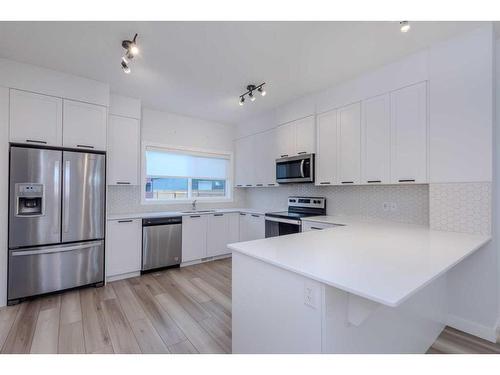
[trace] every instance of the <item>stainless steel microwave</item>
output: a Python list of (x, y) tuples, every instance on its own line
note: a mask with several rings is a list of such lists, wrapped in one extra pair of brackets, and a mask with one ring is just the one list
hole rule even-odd
[(276, 181), (281, 184), (284, 183), (299, 183), (314, 182), (314, 154), (304, 154), (295, 156), (276, 159)]

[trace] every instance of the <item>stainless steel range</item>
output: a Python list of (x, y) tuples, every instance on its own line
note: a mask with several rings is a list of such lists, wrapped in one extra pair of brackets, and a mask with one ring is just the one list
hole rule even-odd
[(101, 284), (104, 280), (104, 234), (105, 212), (105, 154), (101, 153), (79, 152), (59, 149), (12, 146), (10, 150), (9, 217), (8, 303), (12, 304), (24, 298), (90, 284)]
[(322, 215), (326, 215), (326, 198), (322, 197), (304, 197), (292, 196), (288, 198), (288, 211), (278, 212), (266, 213), (265, 218), (265, 234), (266, 238), (301, 232), (302, 223), (300, 218)]

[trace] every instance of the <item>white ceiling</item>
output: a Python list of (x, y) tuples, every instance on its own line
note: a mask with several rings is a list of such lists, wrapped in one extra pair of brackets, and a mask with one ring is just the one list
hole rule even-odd
[[(478, 22), (413, 22), (411, 30), (407, 35), (400, 32), (398, 22), (0, 22), (0, 56), (110, 83), (112, 92), (143, 99), (143, 106), (226, 123), (235, 123), (313, 91), (323, 89), (424, 48), (430, 44), (478, 26)], [(128, 76), (122, 72), (119, 64), (122, 53), (121, 40), (132, 38), (135, 32), (139, 34), (138, 43), (142, 54), (131, 64), (132, 73)], [(242, 107), (238, 105), (238, 97), (249, 83), (257, 84), (266, 81), (268, 95)]]

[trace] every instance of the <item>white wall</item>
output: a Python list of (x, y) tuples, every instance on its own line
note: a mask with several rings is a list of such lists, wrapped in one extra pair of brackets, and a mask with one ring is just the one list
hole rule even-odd
[[(195, 118), (144, 108), (142, 112), (141, 133), (142, 142), (170, 146), (176, 146), (206, 150), (210, 151), (233, 152), (233, 140), (236, 130), (234, 126), (216, 123)], [(141, 204), (142, 186), (108, 186), (108, 214), (117, 214), (141, 212), (177, 211), (190, 208), (190, 204)], [(205, 203), (199, 202), (198, 207), (213, 207), (222, 208), (244, 206), (244, 192), (235, 189), (232, 202), (216, 203)]]
[(430, 183), (451, 182), (469, 182), (492, 181), (492, 134), (493, 122), (494, 58), (493, 54), (494, 34), (493, 26), (490, 25), (431, 47), (429, 55), (430, 101), (429, 117), (431, 126), (429, 135), (430, 165)]
[(153, 110), (147, 109), (143, 109), (141, 129), (142, 142), (148, 142), (204, 149), (208, 149), (233, 152), (233, 141), (235, 134), (235, 128), (230, 125), (226, 125), (186, 116)]
[(7, 241), (8, 215), (8, 138), (9, 92), (8, 88), (0, 87), (0, 307), (6, 305), (7, 293), (7, 251), (8, 245)]
[(53, 96), (76, 100), (105, 106), (109, 106), (109, 84), (56, 71), (53, 70), (0, 58), (0, 85), (6, 87), (13, 88), (40, 93)]

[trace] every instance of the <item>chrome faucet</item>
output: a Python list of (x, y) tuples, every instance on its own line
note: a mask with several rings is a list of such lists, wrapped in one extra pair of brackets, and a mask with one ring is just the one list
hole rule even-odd
[(196, 204), (197, 200), (195, 199), (192, 203), (192, 210), (195, 211), (196, 211)]

